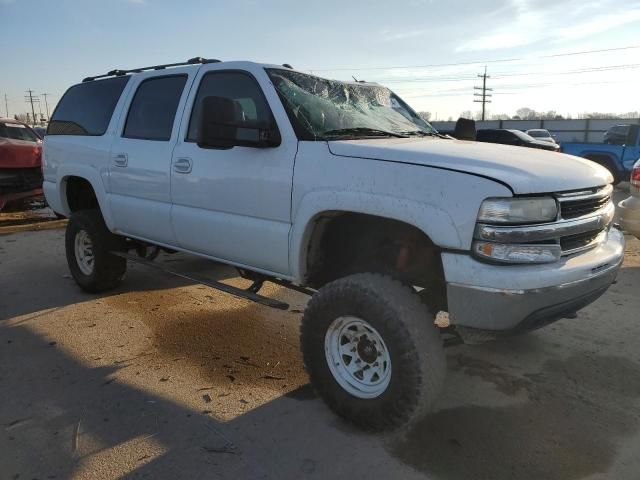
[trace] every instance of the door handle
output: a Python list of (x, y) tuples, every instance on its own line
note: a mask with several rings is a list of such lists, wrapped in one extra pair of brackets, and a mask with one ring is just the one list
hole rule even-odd
[(120, 153), (115, 155), (114, 160), (114, 164), (117, 166), (122, 167), (126, 167), (128, 164), (128, 157), (126, 153)]
[(189, 158), (178, 158), (173, 165), (174, 170), (176, 173), (189, 174), (192, 170), (192, 160)]

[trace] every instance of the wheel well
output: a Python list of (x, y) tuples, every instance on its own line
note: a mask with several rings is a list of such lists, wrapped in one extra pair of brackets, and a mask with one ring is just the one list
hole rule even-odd
[(425, 233), (413, 225), (387, 218), (364, 214), (345, 212), (326, 212), (315, 219), (307, 245), (305, 272), (305, 283), (315, 288), (347, 275), (356, 273), (369, 272), (386, 274), (406, 283), (428, 290), (431, 306), (440, 310), (446, 310), (446, 291), (440, 250)]
[(71, 212), (87, 209), (99, 208), (98, 201), (94, 190), (90, 182), (83, 178), (74, 176), (66, 178), (66, 196), (67, 204)]

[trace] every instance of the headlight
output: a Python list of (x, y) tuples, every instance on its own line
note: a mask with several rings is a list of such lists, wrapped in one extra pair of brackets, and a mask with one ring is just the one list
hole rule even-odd
[(512, 263), (516, 264), (529, 263), (552, 263), (557, 261), (561, 255), (561, 249), (560, 245), (548, 244), (529, 245), (517, 244), (506, 244), (478, 241), (473, 242), (472, 249), (475, 255), (483, 259), (503, 263)]
[(491, 198), (483, 201), (478, 214), (478, 223), (501, 224), (538, 223), (550, 222), (556, 220), (558, 212), (557, 204), (555, 199), (550, 197), (539, 197), (519, 198)]

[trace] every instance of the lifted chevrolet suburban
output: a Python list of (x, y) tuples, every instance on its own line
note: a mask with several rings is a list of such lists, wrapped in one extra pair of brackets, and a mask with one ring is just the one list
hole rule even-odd
[[(232, 265), (253, 284), (245, 291), (224, 283), (202, 280), (208, 285), (278, 309), (288, 305), (258, 293), (263, 282), (271, 281), (312, 295), (301, 321), (301, 349), (312, 384), (333, 411), (369, 430), (386, 430), (408, 425), (426, 414), (440, 390), (445, 373), (443, 338), (475, 343), (537, 328), (574, 313), (600, 296), (614, 280), (623, 259), (624, 236), (612, 226), (611, 173), (592, 162), (541, 150), (456, 140), (438, 133), (399, 97), (379, 84), (327, 80), (283, 66), (196, 58), (184, 63), (115, 71), (85, 80), (67, 90), (53, 114), (44, 143), (44, 191), (53, 210), (70, 217), (66, 235), (67, 262), (75, 280), (85, 291), (100, 292), (119, 285), (129, 260), (149, 263), (153, 249), (185, 252)], [(448, 312), (449, 325), (433, 322), (438, 312)]]

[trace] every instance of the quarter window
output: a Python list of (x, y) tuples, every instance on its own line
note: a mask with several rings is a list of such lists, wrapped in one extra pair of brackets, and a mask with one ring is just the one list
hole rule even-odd
[(178, 105), (187, 79), (187, 75), (172, 76), (153, 78), (143, 81), (138, 87), (130, 107), (122, 136), (128, 138), (165, 141), (170, 139)]
[(130, 76), (123, 76), (109, 79), (86, 82), (70, 87), (60, 101), (53, 114), (47, 130), (47, 135), (85, 135), (99, 136), (105, 133), (116, 105)]
[(236, 120), (240, 123), (244, 123), (249, 127), (267, 127), (273, 122), (272, 115), (261, 88), (250, 75), (239, 72), (226, 72), (209, 72), (202, 78), (194, 104), (191, 116), (186, 141), (193, 141), (197, 139), (201, 115), (202, 102), (205, 97), (214, 96), (231, 99), (234, 103)]

